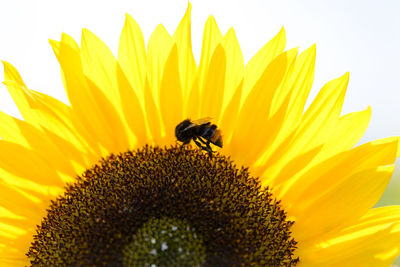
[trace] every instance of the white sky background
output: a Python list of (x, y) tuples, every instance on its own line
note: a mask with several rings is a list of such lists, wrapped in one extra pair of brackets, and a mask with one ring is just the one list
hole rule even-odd
[[(223, 34), (233, 25), (246, 62), (270, 39), (284, 26), (287, 34), (287, 48), (300, 47), (301, 51), (316, 43), (317, 47), (316, 73), (311, 97), (315, 96), (324, 83), (350, 71), (350, 81), (342, 114), (365, 109), (369, 104), (372, 108), (372, 117), (369, 128), (362, 142), (389, 136), (400, 135), (400, 30), (400, 0), (383, 0), (379, 1), (357, 0), (350, 1), (340, 0), (332, 1), (310, 0), (248, 0), (192, 0), (192, 38), (194, 53), (198, 63), (201, 45), (203, 26), (209, 14), (213, 14)], [(160, 22), (172, 35), (187, 7), (187, 1), (160, 1), (129, 0), (110, 1), (74, 0), (65, 1), (51, 0), (0, 0), (0, 59), (8, 61), (16, 67), (29, 87), (45, 93), (67, 102), (60, 76), (58, 63), (48, 42), (48, 38), (59, 40), (62, 32), (69, 33), (80, 43), (81, 28), (87, 28), (100, 37), (116, 55), (119, 37), (125, 18), (124, 14), (128, 13), (140, 24), (147, 42), (151, 33)], [(19, 113), (4, 85), (0, 85), (0, 110), (20, 118)]]

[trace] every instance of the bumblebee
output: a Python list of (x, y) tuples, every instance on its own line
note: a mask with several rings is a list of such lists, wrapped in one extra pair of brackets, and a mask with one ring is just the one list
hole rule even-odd
[(175, 134), (178, 141), (183, 142), (181, 148), (185, 145), (190, 143), (192, 139), (198, 147), (207, 152), (211, 156), (214, 151), (211, 149), (210, 143), (222, 148), (223, 144), (221, 132), (215, 124), (211, 124), (211, 118), (204, 118), (198, 120), (192, 121), (189, 119), (187, 119), (178, 124), (175, 129)]

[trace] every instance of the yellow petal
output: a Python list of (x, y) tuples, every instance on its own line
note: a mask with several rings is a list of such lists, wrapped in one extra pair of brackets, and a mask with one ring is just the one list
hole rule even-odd
[(207, 20), (204, 28), (203, 37), (202, 49), (199, 67), (197, 68), (197, 72), (188, 96), (187, 103), (185, 109), (185, 115), (190, 118), (196, 119), (201, 118), (200, 111), (202, 104), (202, 97), (201, 97), (207, 73), (209, 66), (209, 62), (216, 46), (221, 41), (222, 35), (219, 30), (214, 18), (211, 15)]
[(45, 209), (42, 209), (42, 205), (39, 205), (28, 198), (15, 188), (12, 186), (1, 181), (0, 182), (0, 192), (2, 197), (0, 199), (0, 205), (5, 208), (12, 211), (17, 215), (22, 216), (31, 220), (36, 221), (36, 224), (40, 222), (45, 211)]
[(91, 153), (95, 153), (95, 143), (91, 141), (92, 138), (72, 111), (70, 107), (58, 100), (45, 94), (32, 90), (20, 87), (18, 88), (12, 81), (6, 83), (13, 87), (13, 90), (19, 90), (24, 97), (30, 108), (30, 113), (35, 114), (36, 119), (35, 123), (41, 126), (45, 131), (49, 131), (66, 140), (79, 150), (83, 151), (87, 151)]
[(293, 120), (288, 123), (294, 122), (302, 116), (304, 109), (314, 78), (315, 66), (316, 51), (316, 47), (317, 46), (313, 45), (300, 54), (295, 63), (294, 67), (294, 71), (292, 75), (292, 79), (289, 83), (289, 87), (291, 87), (291, 98), (290, 103), (288, 109), (289, 113), (293, 116)]
[(226, 71), (224, 89), (224, 101), (222, 107), (224, 109), (234, 94), (239, 85), (239, 83), (243, 81), (244, 71), (244, 67), (243, 56), (237, 39), (233, 28), (230, 28), (226, 35), (222, 39), (220, 43), (224, 49), (225, 53), (226, 63)]
[(298, 154), (300, 151), (304, 151), (305, 147), (310, 148), (325, 143), (328, 138), (327, 137), (330, 132), (334, 127), (340, 115), (349, 78), (349, 74), (347, 72), (345, 75), (326, 84), (321, 90), (305, 113), (297, 131), (298, 132), (296, 138), (297, 140), (296, 145), (292, 150), (294, 154)]
[(242, 80), (235, 92), (235, 93), (230, 100), (230, 101), (224, 110), (223, 115), (221, 119), (219, 124), (221, 129), (222, 129), (223, 133), (224, 142), (229, 143), (230, 143), (231, 137), (233, 134), (235, 128), (238, 115), (242, 92), (243, 80)]
[(25, 147), (29, 147), (29, 143), (27, 141), (25, 136), (31, 134), (27, 134), (27, 130), (29, 132), (29, 128), (34, 127), (30, 125), (30, 124), (13, 117), (5, 113), (0, 111), (0, 137), (4, 140), (5, 140), (19, 144)]
[(120, 90), (122, 109), (131, 132), (135, 134), (135, 136), (138, 140), (138, 145), (142, 145), (150, 138), (147, 134), (145, 121), (144, 118), (144, 93), (146, 74), (146, 55), (144, 39), (141, 29), (133, 19), (127, 14), (126, 16), (125, 24), (121, 34), (118, 52), (118, 59), (120, 67), (117, 66), (117, 77)]
[[(10, 239), (14, 239), (20, 235), (24, 234), (27, 231), (24, 231), (24, 230), (14, 226), (0, 223), (0, 236), (2, 239), (1, 245), (2, 244), (8, 245)], [(14, 249), (15, 251), (15, 248)]]
[(49, 41), (58, 60), (61, 67), (62, 74), (64, 85), (68, 98), (73, 110), (86, 127), (87, 131), (89, 131), (92, 136), (96, 134), (95, 128), (102, 128), (98, 125), (102, 124), (101, 117), (95, 116), (98, 114), (102, 114), (96, 109), (98, 109), (92, 97), (89, 93), (89, 89), (86, 82), (86, 78), (84, 77), (81, 64), (80, 51), (78, 46), (70, 36), (63, 34), (60, 42), (52, 40)]
[(400, 252), (400, 206), (393, 206), (387, 207), (372, 209), (352, 226), (338, 233), (331, 234), (331, 237), (323, 241), (319, 241), (313, 244), (303, 244), (303, 247), (299, 244), (298, 254), (301, 260), (299, 266), (390, 266), (393, 262)]
[(160, 115), (157, 108), (154, 97), (150, 88), (150, 86), (148, 81), (146, 78), (144, 96), (147, 121), (152, 138), (152, 141), (158, 144), (160, 144), (162, 139), (162, 131)]
[(26, 98), (24, 94), (24, 89), (26, 89), (26, 86), (17, 70), (8, 62), (3, 61), (4, 70), (5, 82), (3, 82), (6, 86), (8, 90), (19, 110), (23, 118), (27, 121), (32, 122), (36, 122), (37, 117), (35, 113), (32, 113)]
[[(329, 135), (327, 142), (311, 149), (296, 157), (285, 165), (280, 171), (279, 176), (289, 175), (292, 181), (306, 172), (315, 165), (336, 154), (349, 149), (357, 143), (366, 131), (370, 119), (371, 113), (370, 107), (363, 111), (350, 113), (343, 116), (338, 120), (337, 124)], [(278, 159), (285, 156), (285, 149), (287, 149), (287, 143), (290, 143), (293, 137), (293, 135), (282, 142), (280, 146), (271, 146), (275, 153), (283, 153), (281, 154), (274, 154), (275, 158)], [(270, 161), (262, 166), (259, 166), (256, 170), (257, 174), (261, 175), (267, 168), (271, 168), (272, 161)], [(279, 180), (275, 180), (275, 186), (279, 186)], [(267, 184), (271, 180), (265, 179), (264, 184)], [(289, 172), (283, 172), (282, 169), (287, 170), (292, 170)]]
[[(56, 170), (47, 163), (46, 159), (41, 157), (34, 152), (19, 145), (14, 144), (4, 140), (0, 140), (0, 148), (2, 152), (0, 155), (0, 167), (9, 172), (20, 177), (45, 185), (51, 185), (58, 186), (62, 187), (64, 184), (61, 180)], [(21, 168), (22, 165), (25, 168)], [(20, 155), (24, 155), (23, 157)]]
[[(1, 266), (6, 267), (24, 266), (28, 266), (30, 263), (28, 259), (26, 259), (26, 256), (22, 253), (18, 256), (21, 256), (17, 258), (15, 257), (10, 257), (9, 253), (7, 252), (5, 253), (4, 254), (6, 256), (0, 256), (0, 260)], [(2, 255), (3, 253), (0, 252), (1, 253), (0, 255)]]
[[(336, 114), (340, 114), (342, 103), (343, 105), (344, 97), (346, 91), (349, 79), (349, 73), (345, 73), (342, 77), (331, 81), (326, 84), (321, 90), (311, 104), (309, 108), (305, 112), (303, 120), (306, 124), (310, 121), (314, 121), (314, 119), (320, 112), (324, 112), (325, 114), (329, 113), (330, 109), (334, 110)], [(329, 108), (325, 107), (328, 106)], [(336, 108), (334, 107), (339, 106)]]
[[(349, 113), (341, 117), (340, 118), (335, 128), (329, 137), (323, 148), (315, 160), (320, 161), (324, 159), (341, 151), (345, 151), (353, 147), (361, 138), (364, 134), (367, 129), (371, 116), (371, 109), (369, 106), (367, 109), (362, 111)], [(313, 162), (314, 165), (317, 162)]]
[(104, 95), (113, 105), (118, 106), (119, 102), (118, 85), (116, 79), (116, 75), (117, 62), (109, 49), (99, 38), (87, 29), (82, 29), (81, 51), (82, 65), (85, 76), (94, 83), (95, 83)]
[[(23, 147), (29, 150), (34, 150), (36, 154), (43, 158), (46, 163), (58, 170), (74, 177), (77, 173), (75, 167), (82, 166), (80, 167), (86, 166), (86, 160), (83, 156), (82, 151), (77, 150), (75, 146), (69, 142), (47, 130), (43, 131), (26, 122), (14, 118), (4, 113), (0, 112), (0, 136), (4, 140), (19, 144)], [(72, 165), (70, 161), (74, 161), (77, 165)], [(60, 141), (58, 142), (52, 142), (54, 141)]]
[[(284, 170), (290, 170), (290, 173), (284, 172), (278, 176), (283, 177), (288, 174), (293, 180), (300, 176), (318, 163), (336, 154), (349, 149), (355, 145), (366, 131), (370, 119), (371, 113), (370, 107), (366, 109), (363, 111), (350, 113), (343, 116), (338, 120), (337, 124), (329, 135), (327, 142), (308, 150), (308, 151), (296, 157), (283, 167)], [(283, 141), (280, 147), (276, 146), (278, 151), (285, 153), (286, 143), (290, 143), (292, 136), (289, 136), (289, 139)], [(256, 169), (258, 173), (262, 173), (270, 166), (268, 163)], [(274, 156), (277, 157), (276, 158), (285, 156), (283, 154)], [(275, 179), (276, 185), (278, 187), (279, 181)], [(271, 149), (276, 149), (273, 145)], [(268, 180), (264, 182), (266, 184)]]
[(177, 28), (173, 36), (176, 41), (178, 52), (180, 76), (181, 86), (182, 84), (183, 94), (184, 100), (186, 100), (192, 87), (196, 72), (197, 68), (193, 54), (192, 50), (191, 35), (191, 5), (188, 1), (188, 6), (185, 14)]
[(305, 104), (312, 86), (315, 68), (316, 47), (314, 45), (309, 48), (300, 54), (294, 63), (292, 71), (287, 76), (280, 89), (274, 97), (272, 111), (279, 109), (286, 97), (290, 98), (287, 108), (284, 125), (280, 134), (282, 138), (286, 137), (291, 130), (295, 129), (300, 121), (303, 114)]
[(201, 92), (204, 85), (203, 84), (205, 81), (205, 76), (207, 75), (207, 71), (209, 63), (214, 52), (214, 50), (221, 39), (222, 35), (217, 25), (213, 16), (210, 16), (207, 20), (204, 29), (203, 35), (203, 39), (201, 55), (197, 76), (198, 76), (199, 87)]
[(148, 80), (150, 88), (154, 97), (157, 100), (156, 103), (158, 107), (159, 103), (158, 103), (160, 87), (163, 75), (165, 64), (171, 52), (171, 50), (175, 42), (174, 42), (173, 38), (169, 35), (164, 26), (160, 24), (154, 31), (149, 39), (147, 51), (148, 52), (147, 59), (147, 66)]
[[(90, 145), (93, 142), (98, 143), (101, 147), (111, 151), (114, 147), (112, 136), (112, 132), (103, 113), (102, 109), (96, 101), (94, 96), (92, 95), (81, 65), (81, 57), (79, 47), (72, 38), (63, 33), (61, 42), (51, 41), (50, 42), (61, 67), (64, 85), (73, 111), (82, 123), (88, 132), (91, 139), (87, 140)], [(90, 147), (97, 147), (96, 143)]]
[(9, 80), (17, 82), (20, 85), (24, 87), (26, 87), (26, 86), (21, 77), (18, 71), (9, 63), (5, 61), (2, 61), (4, 68), (4, 78), (6, 81)]
[(130, 132), (126, 127), (125, 123), (122, 119), (122, 114), (120, 102), (121, 96), (119, 90), (119, 86), (117, 78), (117, 71), (118, 63), (108, 48), (99, 38), (89, 31), (85, 29), (82, 32), (82, 58), (82, 65), (83, 71), (88, 80), (86, 80), (96, 101), (104, 112), (103, 113), (109, 126), (113, 130), (111, 131), (114, 144), (111, 152), (116, 152), (125, 151), (127, 147), (132, 147), (133, 141), (130, 137)]
[(221, 45), (217, 45), (211, 58), (209, 66), (205, 78), (204, 87), (202, 91), (201, 101), (200, 106), (200, 117), (210, 117), (214, 119), (218, 122), (222, 107), (224, 94), (225, 73), (226, 67), (226, 57), (224, 49)]
[(177, 47), (175, 44), (172, 48), (167, 60), (164, 68), (160, 91), (160, 109), (166, 132), (166, 143), (172, 143), (174, 139), (174, 131), (176, 126), (179, 122), (183, 120), (183, 101), (182, 90), (179, 77), (178, 54)]
[[(376, 141), (370, 142), (347, 151), (342, 152), (318, 164), (306, 172), (297, 176), (293, 173), (291, 182), (286, 184), (280, 191), (279, 195), (284, 199), (285, 203), (292, 203), (294, 208), (300, 208), (301, 205), (306, 205), (307, 201), (322, 194), (332, 186), (340, 183), (348, 177), (361, 171), (393, 164), (396, 156), (397, 142), (397, 138), (386, 138)], [(291, 175), (291, 170), (282, 170), (282, 175)], [(302, 204), (298, 204), (300, 199)]]
[[(27, 197), (33, 200), (38, 199), (49, 200), (55, 197), (62, 192), (65, 185), (65, 183), (62, 184), (63, 187), (58, 186), (54, 186), (44, 183), (40, 184), (41, 181), (36, 181), (34, 178), (36, 177), (20, 177), (16, 175), (18, 174), (11, 173), (0, 167), (0, 174), (1, 180), (10, 185), (21, 190), (27, 194)], [(61, 180), (61, 174), (59, 178)]]
[[(127, 79), (121, 68), (117, 65), (117, 73), (118, 85), (120, 89), (121, 103), (122, 111), (124, 115), (127, 124), (130, 130), (130, 132), (136, 139), (136, 146), (142, 145), (146, 143), (149, 138), (147, 133), (146, 126), (144, 111), (144, 100), (140, 101), (134, 91)], [(131, 139), (131, 144), (133, 141)], [(129, 138), (132, 139), (132, 137)]]
[[(241, 130), (235, 132), (232, 138), (230, 146), (230, 152), (232, 156), (242, 164), (248, 166), (255, 162), (258, 156), (263, 153), (265, 148), (274, 138), (279, 129), (279, 125), (283, 120), (283, 116), (270, 113), (271, 101), (276, 90), (278, 88), (294, 60), (297, 54), (297, 49), (293, 49), (283, 53), (271, 62), (255, 85), (253, 89), (247, 97), (240, 111), (236, 128)], [(248, 142), (251, 136), (251, 142)]]
[[(151, 36), (149, 40), (148, 46), (147, 67), (147, 80), (148, 84), (146, 84), (145, 91), (148, 87), (152, 92), (145, 92), (145, 98), (147, 98), (146, 102), (151, 100), (149, 98), (150, 96), (154, 97), (155, 110), (151, 111), (146, 107), (147, 116), (151, 112), (155, 112), (159, 115), (156, 116), (160, 118), (162, 117), (159, 109), (160, 105), (160, 92), (161, 84), (163, 77), (164, 68), (172, 49), (175, 44), (174, 40), (168, 33), (164, 27), (160, 24), (154, 31)], [(166, 131), (163, 123), (160, 120), (161, 132), (161, 136), (165, 138)], [(160, 131), (155, 128), (149, 127), (153, 131)], [(148, 122), (153, 124), (156, 122)]]
[(199, 104), (201, 100), (200, 95), (199, 80), (199, 76), (197, 76), (189, 93), (185, 110), (185, 117), (192, 118), (196, 118), (194, 119), (200, 118), (200, 106)]
[[(13, 226), (20, 229), (26, 229), (28, 224), (32, 226), (32, 230), (35, 230), (35, 225), (37, 224), (37, 220), (41, 220), (43, 218), (38, 216), (30, 218), (25, 218), (21, 216), (18, 216), (22, 218), (14, 219), (16, 218), (10, 218), (0, 217), (0, 224), (3, 224)], [(24, 210), (19, 211), (22, 212), (24, 212)], [(27, 214), (23, 215), (26, 216), (27, 216)]]
[(265, 70), (272, 60), (277, 56), (282, 53), (285, 47), (286, 41), (285, 31), (283, 26), (279, 33), (259, 50), (255, 56), (248, 62), (245, 68), (245, 76), (243, 88), (243, 96), (246, 97), (250, 92), (255, 85), (263, 74)]
[(337, 232), (356, 220), (373, 207), (380, 198), (388, 184), (394, 170), (394, 166), (384, 166), (360, 171), (354, 174), (352, 174), (342, 181), (332, 186), (322, 188), (322, 184), (318, 189), (310, 187), (305, 194), (311, 195), (317, 193), (313, 190), (321, 190), (317, 197), (309, 197), (313, 199), (311, 200), (304, 198), (304, 201), (295, 208), (296, 212), (296, 223), (291, 229), (296, 239), (300, 241), (313, 240), (325, 234), (333, 231)]
[[(287, 152), (281, 149), (286, 149), (287, 145), (291, 142), (297, 127), (300, 122), (303, 115), (303, 110), (313, 81), (315, 65), (315, 54), (316, 50), (314, 45), (300, 54), (292, 66), (289, 70), (282, 83), (278, 89), (272, 101), (271, 113), (278, 115), (278, 111), (280, 112), (282, 119), (281, 125), (276, 125), (273, 127), (279, 131), (271, 144), (268, 145), (268, 148), (262, 156), (260, 156), (256, 164), (260, 166), (255, 171), (260, 176), (265, 170), (262, 166), (266, 167), (271, 165), (271, 155), (276, 153), (275, 158), (279, 158)], [(268, 163), (265, 162), (269, 159)]]
[(141, 29), (133, 18), (127, 14), (126, 15), (125, 23), (120, 37), (118, 53), (118, 60), (121, 67), (123, 71), (128, 79), (140, 101), (142, 105), (144, 96), (143, 93), (145, 81), (146, 73), (146, 56), (145, 45), (143, 35)]
[[(3, 242), (2, 243), (3, 246), (0, 245), (0, 260), (1, 266), (29, 266), (30, 264), (29, 260), (25, 254), (29, 248), (30, 244), (32, 241), (32, 236), (36, 233), (33, 231), (24, 231), (24, 233), (15, 238), (10, 239), (1, 238)], [(3, 225), (0, 225), (0, 229), (4, 229)]]
[(305, 165), (309, 163), (316, 155), (318, 151), (306, 161), (301, 162), (295, 158), (322, 147), (337, 124), (341, 110), (348, 82), (349, 75), (347, 73), (339, 78), (329, 82), (323, 87), (304, 115), (295, 133), (278, 149), (272, 154), (264, 164), (268, 167), (264, 175), (265, 179), (262, 183), (267, 183), (273, 186), (280, 184), (287, 180), (293, 178), (290, 176), (284, 176), (279, 174), (284, 167), (290, 165), (294, 173), (303, 169)]

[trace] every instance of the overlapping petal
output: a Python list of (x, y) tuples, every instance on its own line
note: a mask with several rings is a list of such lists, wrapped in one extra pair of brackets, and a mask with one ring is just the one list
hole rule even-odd
[(400, 208), (396, 206), (387, 207), (372, 209), (368, 212), (352, 225), (341, 231), (332, 234), (324, 240), (317, 240), (311, 244), (307, 244), (300, 246), (298, 252), (302, 260), (299, 266), (390, 266), (400, 252)]

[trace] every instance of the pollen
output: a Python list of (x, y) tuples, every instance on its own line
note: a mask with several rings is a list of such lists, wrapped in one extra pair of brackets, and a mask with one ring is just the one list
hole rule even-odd
[[(286, 219), (286, 213), (267, 187), (262, 188), (258, 179), (251, 176), (246, 168), (239, 168), (227, 157), (217, 154), (210, 157), (197, 149), (173, 147), (165, 148), (146, 146), (140, 149), (106, 157), (78, 177), (75, 183), (67, 186), (65, 193), (53, 202), (37, 231), (28, 253), (32, 265), (49, 266), (67, 265), (72, 266), (115, 266), (130, 265), (138, 263), (142, 266), (164, 266), (170, 263), (182, 265), (189, 262), (191, 266), (294, 266), (300, 260), (294, 256), (296, 242), (292, 237), (290, 229), (294, 223)], [(181, 255), (182, 262), (175, 262), (176, 255)]]

